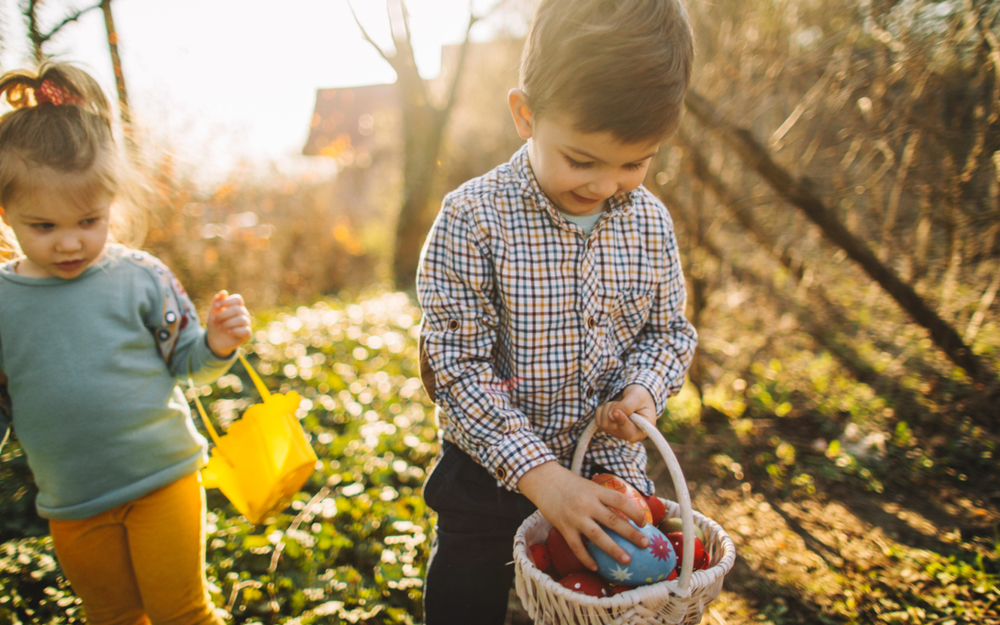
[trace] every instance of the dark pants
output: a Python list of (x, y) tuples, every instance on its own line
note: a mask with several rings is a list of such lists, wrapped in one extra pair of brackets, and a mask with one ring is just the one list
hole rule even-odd
[(427, 625), (502, 625), (505, 619), (509, 593), (515, 574), (513, 562), (513, 541), (520, 524), (537, 509), (527, 498), (498, 486), (495, 477), (454, 444), (444, 441), (440, 458), (424, 485), (424, 500), (438, 515), (424, 590), (425, 617)]

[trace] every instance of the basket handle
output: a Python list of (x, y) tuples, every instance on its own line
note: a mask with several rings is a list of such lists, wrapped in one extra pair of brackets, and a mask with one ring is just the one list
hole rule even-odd
[[(692, 574), (694, 554), (694, 525), (691, 501), (685, 478), (675, 455), (666, 440), (653, 424), (638, 414), (631, 414), (630, 418), (634, 424), (642, 430), (653, 443), (665, 460), (674, 484), (681, 513), (683, 537), (683, 553), (681, 571), (677, 580), (678, 594), (687, 597), (690, 592), (690, 579)], [(597, 430), (596, 420), (592, 420), (581, 434), (572, 460), (571, 469), (576, 474), (580, 474), (584, 457), (590, 442)]]

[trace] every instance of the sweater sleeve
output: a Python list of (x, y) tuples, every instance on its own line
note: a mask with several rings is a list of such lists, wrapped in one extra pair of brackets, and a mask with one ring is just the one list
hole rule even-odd
[(196, 384), (209, 384), (225, 373), (236, 359), (236, 350), (229, 358), (221, 359), (214, 355), (207, 344), (205, 329), (201, 325), (195, 308), (180, 282), (161, 261), (147, 254), (142, 254), (141, 263), (151, 269), (155, 283), (154, 296), (146, 322), (171, 373), (177, 379), (186, 380), (189, 376)]
[[(0, 338), (0, 442), (4, 439), (6, 433), (12, 421), (10, 397), (7, 388), (7, 378), (3, 369), (2, 342), (2, 338)], [(0, 451), (2, 451), (2, 444), (0, 444)]]

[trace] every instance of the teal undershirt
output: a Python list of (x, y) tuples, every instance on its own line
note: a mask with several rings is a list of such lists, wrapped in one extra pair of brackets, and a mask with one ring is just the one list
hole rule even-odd
[(580, 227), (584, 231), (584, 235), (588, 236), (603, 214), (603, 210), (593, 215), (572, 215), (559, 210), (560, 214), (569, 221)]
[(64, 520), (86, 518), (132, 500), (198, 470), (205, 462), (206, 442), (191, 422), (189, 406), (177, 382), (191, 376), (200, 385), (212, 382), (229, 368), (233, 358), (222, 360), (211, 354), (193, 306), (169, 271), (151, 255), (110, 245), (106, 257), (75, 279), (29, 278), (15, 274), (16, 261), (0, 265), (0, 369), (7, 373), (12, 416), (0, 415), (0, 439), (11, 421), (40, 491), (35, 503), (41, 517)]

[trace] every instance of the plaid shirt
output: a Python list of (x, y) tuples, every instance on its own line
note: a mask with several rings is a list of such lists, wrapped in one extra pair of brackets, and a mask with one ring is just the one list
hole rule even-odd
[[(553, 459), (569, 467), (577, 439), (599, 405), (612, 399), (628, 385), (640, 384), (650, 391), (660, 414), (667, 399), (681, 388), (697, 342), (696, 331), (684, 316), (685, 290), (672, 222), (664, 205), (643, 187), (609, 199), (607, 209), (589, 235), (563, 217), (543, 192), (530, 168), (526, 145), (505, 164), (449, 193), (425, 244), (417, 279), (418, 298), (423, 311), (421, 334), (421, 378), (437, 408), (441, 433), (492, 472), (507, 489), (517, 492), (517, 481), (530, 469)], [(630, 443), (597, 432), (584, 461), (584, 478), (597, 471), (595, 465), (621, 476), (648, 494), (654, 488), (645, 473), (646, 453), (642, 443)]]

